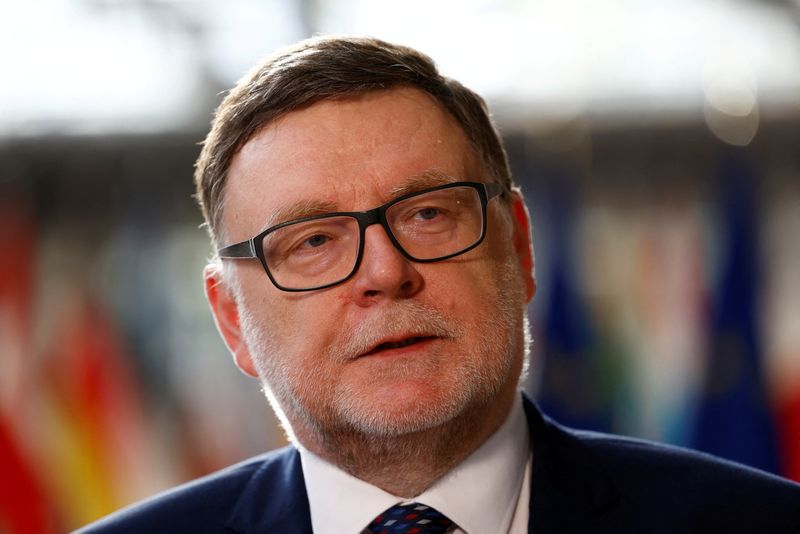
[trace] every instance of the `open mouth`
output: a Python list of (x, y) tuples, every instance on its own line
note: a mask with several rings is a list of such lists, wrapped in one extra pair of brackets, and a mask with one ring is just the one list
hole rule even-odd
[(418, 336), (414, 337), (410, 337), (399, 341), (386, 342), (378, 345), (364, 355), (372, 355), (386, 350), (399, 349), (407, 347), (429, 340), (433, 339), (433, 337), (427, 336)]

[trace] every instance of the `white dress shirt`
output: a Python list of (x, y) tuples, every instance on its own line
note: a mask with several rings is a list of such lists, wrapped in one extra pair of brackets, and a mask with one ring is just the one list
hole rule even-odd
[(532, 456), (527, 425), (520, 396), (503, 425), (479, 448), (427, 490), (413, 499), (400, 498), (352, 476), (300, 446), (301, 459), (309, 501), (313, 533), (318, 534), (362, 534), (373, 519), (395, 504), (415, 502), (431, 506), (452, 520), (459, 527), (453, 532), (461, 534), (522, 534), (528, 532), (531, 462)]

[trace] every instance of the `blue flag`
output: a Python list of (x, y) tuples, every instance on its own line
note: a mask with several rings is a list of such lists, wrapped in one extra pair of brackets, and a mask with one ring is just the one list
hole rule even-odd
[(698, 449), (775, 473), (780, 473), (779, 457), (775, 429), (761, 369), (757, 314), (758, 305), (759, 263), (756, 187), (756, 178), (749, 162), (739, 153), (731, 153), (723, 160), (719, 177), (722, 201), (722, 227), (727, 236), (715, 293), (712, 315), (712, 329), (704, 389), (699, 408), (693, 446)]
[(543, 338), (539, 341), (543, 360), (541, 387), (537, 399), (543, 410), (561, 423), (579, 428), (606, 431), (610, 430), (611, 419), (599, 369), (593, 353), (593, 341), (592, 330), (584, 303), (573, 279), (571, 250), (573, 245), (572, 226), (573, 217), (571, 198), (568, 191), (563, 189), (550, 196), (548, 205), (552, 208), (550, 226), (552, 230), (550, 238), (551, 276)]

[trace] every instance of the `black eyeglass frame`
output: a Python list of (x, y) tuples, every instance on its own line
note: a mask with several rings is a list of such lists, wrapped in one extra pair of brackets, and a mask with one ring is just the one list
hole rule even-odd
[[(446, 184), (402, 195), (380, 206), (366, 211), (332, 212), (287, 221), (268, 228), (250, 239), (218, 249), (217, 254), (222, 259), (259, 259), (263, 268), (273, 285), (280, 290), (288, 292), (301, 292), (325, 289), (342, 283), (350, 279), (358, 271), (363, 255), (366, 229), (371, 225), (380, 224), (393, 244), (408, 260), (420, 263), (431, 263), (445, 260), (465, 253), (481, 244), (485, 238), (487, 223), (487, 207), (490, 200), (504, 193), (505, 187), (500, 184), (462, 181)], [(350, 217), (356, 219), (359, 227), (359, 240), (357, 254), (353, 268), (347, 275), (333, 282), (308, 288), (291, 288), (283, 286), (276, 281), (267, 264), (263, 250), (263, 239), (269, 234), (281, 228), (294, 224), (333, 217)], [(386, 213), (389, 208), (402, 201), (424, 194), (457, 187), (471, 187), (477, 192), (481, 202), (482, 222), (481, 234), (473, 244), (461, 250), (444, 256), (427, 259), (416, 258), (407, 252), (394, 235), (386, 219)]]

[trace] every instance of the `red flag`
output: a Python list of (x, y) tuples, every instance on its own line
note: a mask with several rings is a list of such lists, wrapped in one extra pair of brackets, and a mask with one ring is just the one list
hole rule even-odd
[(7, 195), (0, 204), (0, 355), (0, 467), (2, 481), (0, 485), (0, 525), (8, 530), (0, 529), (11, 534), (38, 534), (52, 531), (46, 491), (37, 476), (35, 460), (25, 446), (23, 425), (31, 405), (26, 401), (33, 391), (36, 370), (31, 367), (31, 307), (33, 287), (33, 265), (36, 233), (30, 206), (25, 196)]
[(49, 509), (45, 492), (28, 460), (8, 426), (4, 417), (0, 414), (0, 470), (3, 479), (0, 485), (0, 524), (8, 529), (9, 534), (36, 534), (52, 532), (49, 517)]
[(0, 203), (0, 352), (3, 356), (0, 360), (0, 409), (11, 421), (24, 420), (19, 411), (24, 408), (35, 372), (30, 365), (33, 284), (34, 272), (33, 268), (36, 239), (35, 225), (29, 204), (24, 196), (8, 195)]
[(796, 391), (793, 396), (788, 396), (778, 402), (778, 433), (780, 441), (784, 470), (783, 475), (800, 483), (800, 392)]

